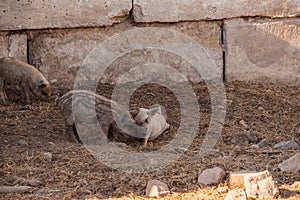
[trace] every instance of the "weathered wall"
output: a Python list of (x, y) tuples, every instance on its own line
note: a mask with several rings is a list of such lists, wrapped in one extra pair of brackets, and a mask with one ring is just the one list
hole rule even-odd
[(248, 17), (253, 16), (253, 17), (257, 16), (270, 17), (274, 18), (277, 17), (286, 17), (299, 16), (300, 12), (300, 0), (265, 0), (261, 1), (245, 0), (134, 0), (133, 15), (136, 22), (168, 22), (191, 21), (225, 19), (247, 16)]
[(2, 57), (6, 56), (7, 57), (15, 57), (25, 62), (27, 62), (27, 35), (25, 34), (15, 34), (4, 33), (0, 34), (0, 56)]
[[(66, 30), (46, 31), (35, 32), (32, 37), (30, 46), (31, 62), (34, 66), (38, 67), (51, 81), (56, 78), (58, 85), (68, 88), (73, 85), (74, 79), (83, 61), (89, 53), (92, 50), (104, 40), (112, 36), (127, 30), (137, 27), (136, 24), (127, 21), (112, 27), (103, 28), (70, 29)], [(145, 63), (154, 62), (172, 66), (190, 79), (196, 81), (200, 81), (199, 77), (196, 73), (191, 64), (184, 60), (178, 56), (162, 50), (136, 50), (119, 58), (112, 63), (102, 79), (103, 82), (114, 83), (118, 76), (133, 67), (141, 65)], [(218, 22), (193, 22), (191, 23), (183, 22), (178, 24), (168, 24), (164, 25), (158, 24), (152, 24), (153, 27), (162, 27), (175, 30), (188, 36), (207, 49), (216, 63), (220, 72), (219, 77), (222, 78), (222, 49), (219, 39), (221, 34)]]
[[(94, 1), (88, 0), (50, 1), (28, 0), (3, 0), (0, 5), (0, 56), (15, 56), (34, 65), (42, 71), (48, 79), (57, 81), (57, 88), (72, 89), (74, 78), (84, 59), (92, 49), (111, 36), (136, 27), (162, 27), (178, 31), (193, 39), (207, 52), (218, 67), (218, 79), (225, 77), (227, 81), (235, 80), (262, 81), (300, 85), (300, 4), (300, 0), (267, 0), (263, 1), (243, 0), (184, 0), (114, 0), (110, 1), (104, 0)], [(193, 81), (199, 81), (199, 77), (189, 62), (177, 56), (165, 51), (148, 49), (131, 52), (116, 60), (111, 64), (103, 80), (111, 83), (115, 82), (117, 77), (133, 66), (141, 65), (147, 62), (156, 62), (172, 66)]]
[(40, 0), (1, 0), (0, 8), (1, 12), (0, 26), (2, 30), (34, 29), (57, 28), (68, 28), (94, 26), (108, 26), (120, 22), (129, 16), (129, 12), (132, 7), (132, 0), (99, 0), (95, 1), (89, 0), (69, 0), (65, 1), (59, 0), (44, 1)]
[(240, 19), (226, 20), (225, 25), (225, 30), (227, 35), (226, 40), (226, 50), (227, 54), (226, 59), (226, 68), (227, 80), (239, 80), (262, 81), (267, 80), (274, 83), (278, 83), (295, 84), (300, 85), (300, 18), (294, 18), (296, 19), (282, 20), (246, 20)]

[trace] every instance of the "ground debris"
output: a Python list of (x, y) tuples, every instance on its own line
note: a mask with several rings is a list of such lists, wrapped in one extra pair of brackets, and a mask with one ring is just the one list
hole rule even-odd
[[(278, 165), (299, 152), (299, 150), (282, 150), (273, 148), (274, 144), (284, 141), (293, 140), (300, 145), (299, 129), (300, 103), (300, 88), (291, 86), (258, 83), (232, 82), (225, 84), (228, 102), (225, 122), (221, 136), (213, 148), (219, 151), (209, 151), (204, 157), (199, 158), (199, 152), (210, 124), (211, 114), (211, 106), (209, 90), (203, 83), (196, 83), (192, 86), (199, 101), (200, 113), (200, 119), (198, 132), (190, 146), (171, 146), (170, 152), (174, 153), (174, 148), (178, 149), (179, 158), (165, 167), (140, 174), (130, 174), (111, 168), (91, 155), (89, 151), (83, 146), (69, 141), (66, 132), (65, 122), (54, 102), (42, 102), (34, 101), (31, 109), (19, 110), (22, 99), (19, 93), (8, 93), (8, 97), (14, 104), (6, 107), (0, 106), (0, 185), (15, 185), (13, 181), (8, 181), (12, 174), (18, 177), (43, 181), (42, 186), (34, 187), (28, 192), (22, 193), (0, 193), (0, 199), (62, 199), (67, 196), (73, 199), (147, 199), (145, 195), (146, 183), (150, 180), (159, 180), (168, 185), (171, 193), (162, 198), (167, 199), (210, 199), (223, 200), (228, 192), (219, 192), (218, 187), (227, 188), (226, 183), (222, 183), (218, 186), (202, 186), (198, 181), (199, 172), (218, 166), (227, 172), (250, 171), (263, 171), (267, 169), (272, 173), (272, 177), (279, 189), (281, 197), (288, 200), (300, 199), (299, 185), (292, 185), (300, 179), (299, 172), (284, 172), (278, 169)], [(178, 136), (177, 132), (181, 124), (181, 116), (180, 103), (175, 96), (169, 89), (153, 84), (139, 87), (131, 96), (129, 110), (136, 110), (141, 107), (147, 108), (155, 104), (163, 105), (168, 116), (167, 121), (171, 126), (169, 130), (153, 141), (149, 141), (146, 147), (142, 147), (139, 142), (127, 142), (121, 149), (134, 153), (155, 153), (163, 147), (168, 148), (171, 141)], [(231, 140), (235, 134), (250, 131), (258, 133), (258, 143), (263, 139), (267, 140), (266, 146), (263, 145), (259, 148), (253, 148), (249, 145), (239, 145), (231, 144)], [(96, 92), (109, 98), (113, 90), (113, 85), (100, 85)], [(51, 152), (51, 163), (44, 159), (44, 152)], [(157, 160), (149, 158), (149, 165)], [(239, 124), (242, 119), (248, 127)], [(119, 154), (109, 155), (121, 159)], [(144, 96), (147, 92), (155, 94)], [(15, 126), (6, 125), (17, 122)], [(60, 91), (61, 95), (68, 91)]]

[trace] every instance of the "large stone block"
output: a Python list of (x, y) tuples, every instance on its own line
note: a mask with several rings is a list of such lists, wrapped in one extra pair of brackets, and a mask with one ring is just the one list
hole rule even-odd
[(300, 21), (299, 17), (294, 19), (280, 20), (252, 20), (234, 19), (225, 21), (226, 41), (226, 76), (228, 81), (238, 80), (253, 81), (262, 81), (295, 85), (300, 85)]
[(92, 1), (78, 0), (65, 1), (57, 0), (46, 1), (36, 0), (20, 0), (16, 1), (6, 0), (2, 0), (0, 6), (0, 30), (38, 29), (51, 28), (82, 27), (90, 27), (107, 26), (120, 21), (129, 16), (129, 13), (132, 7), (132, 0), (109, 0), (111, 1), (103, 0)]
[[(75, 77), (78, 71), (91, 51), (100, 44), (113, 36), (116, 37), (129, 31), (146, 26), (149, 28), (161, 27), (177, 31), (176, 33), (189, 37), (196, 44), (207, 53), (212, 62), (216, 64), (217, 71), (216, 76), (218, 79), (222, 79), (222, 51), (220, 39), (220, 28), (218, 22), (187, 22), (175, 24), (157, 24), (145, 25), (141, 24), (136, 26), (129, 21), (106, 28), (74, 29), (66, 30), (40, 31), (34, 32), (31, 39), (30, 48), (31, 63), (39, 68), (40, 71), (50, 80), (57, 80), (54, 87), (60, 90), (69, 89), (73, 87)], [(105, 83), (115, 83), (120, 76), (134, 67), (140, 66), (151, 63), (158, 63), (170, 66), (175, 69), (189, 80), (196, 81), (204, 80), (191, 64), (189, 60), (185, 60), (179, 55), (166, 50), (163, 47), (159, 48), (146, 48), (145, 44), (152, 44), (150, 41), (146, 41), (149, 37), (147, 36), (148, 32), (146, 30), (142, 36), (135, 35), (129, 36), (142, 45), (132, 50), (132, 43), (127, 41), (128, 37), (121, 38), (116, 42), (108, 43), (107, 50), (100, 53), (99, 56), (103, 56), (108, 52), (113, 52), (112, 54), (117, 57), (108, 65), (103, 77), (95, 77)], [(124, 80), (130, 82), (140, 81), (144, 72), (138, 70), (133, 73), (133, 76)], [(163, 75), (159, 74), (161, 76), (166, 77), (167, 81), (178, 81), (177, 77), (173, 77), (167, 74)], [(184, 48), (178, 45), (180, 38), (176, 38), (169, 43), (180, 48)], [(124, 46), (126, 52), (121, 52), (118, 46)], [(193, 50), (187, 49), (179, 49), (188, 52)], [(170, 35), (165, 39), (171, 39)], [(153, 44), (161, 41), (157, 40)], [(159, 31), (164, 31), (164, 28)], [(108, 57), (112, 56), (109, 53)], [(101, 61), (99, 59), (99, 66)]]
[(14, 34), (4, 33), (4, 32), (0, 34), (0, 57), (14, 57), (22, 61), (27, 62), (27, 35), (25, 34)]
[(300, 12), (300, 4), (299, 0), (265, 0), (262, 2), (250, 0), (210, 0), (134, 0), (133, 5), (133, 14), (136, 22), (171, 22), (188, 21), (212, 19), (225, 19), (244, 16), (255, 16), (278, 17), (283, 17), (298, 16)]

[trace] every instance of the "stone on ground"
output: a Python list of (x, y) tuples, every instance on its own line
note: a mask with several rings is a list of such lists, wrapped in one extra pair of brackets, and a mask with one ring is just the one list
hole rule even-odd
[(233, 190), (229, 191), (225, 198), (225, 200), (247, 200), (246, 194), (244, 190), (242, 189), (235, 189), (237, 190)]
[(224, 177), (225, 179), (226, 174), (224, 170), (218, 167), (213, 168), (204, 170), (199, 176), (198, 179), (198, 183), (205, 185), (214, 185), (218, 184), (223, 181)]
[(148, 182), (146, 189), (146, 196), (151, 197), (160, 197), (166, 195), (170, 193), (168, 186), (164, 183), (157, 180), (152, 180)]
[(287, 141), (280, 142), (274, 145), (274, 149), (287, 150), (296, 150), (300, 149), (300, 147), (295, 141), (291, 140)]
[(266, 170), (267, 171), (260, 172), (253, 174), (248, 175), (244, 177), (244, 183), (245, 185), (247, 198), (262, 199), (273, 198), (278, 196), (279, 195), (279, 191), (274, 182), (270, 173)]
[(295, 172), (300, 171), (300, 153), (298, 153), (296, 154), (290, 158), (284, 161), (278, 165), (279, 169), (286, 172)]

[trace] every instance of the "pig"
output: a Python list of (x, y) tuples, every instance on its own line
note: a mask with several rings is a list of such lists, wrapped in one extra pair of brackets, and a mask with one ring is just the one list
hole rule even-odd
[(143, 141), (143, 145), (146, 146), (148, 141), (149, 140), (153, 140), (155, 139), (165, 131), (170, 128), (170, 126), (167, 122), (166, 119), (162, 113), (162, 109), (160, 105), (155, 105), (150, 108), (151, 109), (140, 108), (138, 113), (134, 118), (137, 124), (145, 128), (146, 130), (147, 135), (144, 137)]
[(44, 77), (40, 71), (33, 66), (23, 62), (11, 57), (4, 57), (0, 59), (0, 100), (3, 105), (8, 105), (8, 102), (5, 90), (6, 83), (17, 86), (21, 86), (25, 95), (27, 105), (31, 103), (30, 96), (30, 90), (36, 96), (41, 99), (48, 99), (51, 95), (51, 86), (48, 80)]
[[(93, 120), (97, 120), (101, 126), (101, 128), (104, 134), (109, 140), (113, 140), (114, 134), (110, 132), (115, 129), (121, 132), (117, 134), (124, 139), (129, 140), (134, 138), (143, 138), (147, 135), (145, 127), (141, 126), (137, 126), (135, 121), (129, 111), (121, 105), (116, 102), (109, 99), (103, 96), (87, 90), (71, 90), (65, 94), (59, 99), (58, 104), (66, 121), (67, 128), (67, 132), (71, 140), (78, 142), (82, 142), (77, 132), (75, 124), (76, 122), (76, 113), (73, 117), (73, 105), (77, 105), (77, 109), (78, 108), (83, 110), (79, 113), (83, 115), (83, 118), (87, 117), (89, 121), (94, 123)], [(95, 110), (89, 109), (95, 106)], [(118, 125), (122, 126), (120, 129)]]
[(83, 115), (83, 118), (87, 118), (89, 122), (93, 123), (98, 121), (104, 134), (110, 141), (117, 138), (122, 141), (142, 141), (142, 145), (146, 146), (148, 139), (153, 140), (170, 127), (162, 113), (161, 107), (157, 105), (150, 109), (140, 108), (138, 112), (134, 118), (128, 110), (118, 103), (103, 96), (87, 90), (72, 90), (61, 96), (58, 102), (58, 105), (66, 121), (67, 131), (70, 139), (77, 142), (82, 142), (82, 138), (78, 135), (75, 124), (76, 122), (76, 113), (73, 117), (73, 106), (75, 105), (81, 111), (75, 111)]

